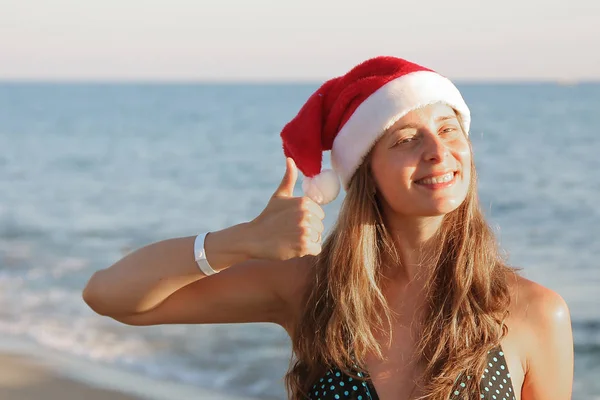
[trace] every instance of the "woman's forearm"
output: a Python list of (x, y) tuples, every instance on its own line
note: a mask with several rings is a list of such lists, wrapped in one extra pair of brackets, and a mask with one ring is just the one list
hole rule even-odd
[[(129, 254), (108, 268), (95, 272), (84, 289), (83, 298), (92, 309), (101, 315), (129, 315), (148, 311), (155, 307), (177, 290), (204, 277), (194, 259), (194, 236), (163, 240), (143, 247)], [(251, 258), (250, 242), (253, 238), (248, 222), (207, 234), (205, 242), (206, 257), (212, 268), (219, 271)]]

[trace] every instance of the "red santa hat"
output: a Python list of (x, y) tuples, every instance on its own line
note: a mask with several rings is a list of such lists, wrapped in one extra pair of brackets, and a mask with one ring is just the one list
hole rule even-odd
[[(285, 157), (292, 157), (305, 178), (302, 185), (304, 194), (320, 204), (327, 204), (336, 198), (340, 189), (340, 180), (346, 191), (351, 178), (375, 143), (386, 130), (410, 111), (435, 103), (444, 103), (456, 110), (467, 134), (470, 126), (470, 112), (459, 91), (449, 79), (427, 68), (396, 57), (381, 56), (363, 62), (344, 75), (327, 81), (312, 94), (296, 116), (286, 124), (281, 133)], [(333, 170), (322, 170), (323, 151), (331, 151), (331, 162)]]

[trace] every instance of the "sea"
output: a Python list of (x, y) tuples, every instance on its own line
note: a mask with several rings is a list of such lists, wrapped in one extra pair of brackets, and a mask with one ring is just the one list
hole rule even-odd
[[(198, 389), (265, 400), (285, 398), (283, 378), (290, 362), (290, 341), (282, 328), (269, 324), (177, 325), (130, 327), (93, 313), (82, 300), (82, 289), (94, 271), (108, 267), (130, 251), (156, 241), (216, 230), (253, 219), (261, 212), (284, 174), (285, 164), (279, 133), (320, 83), (80, 83), (0, 82), (0, 341), (26, 343), (87, 364), (147, 377), (157, 382), (174, 382)], [(471, 131), (482, 207), (512, 265), (522, 268), (523, 275), (559, 293), (570, 307), (575, 345), (574, 400), (600, 399), (600, 119), (600, 83), (457, 83), (474, 116)], [(344, 195), (324, 207), (326, 230), (332, 226)], [(302, 195), (300, 180), (294, 195)], [(325, 167), (331, 165), (326, 153)]]

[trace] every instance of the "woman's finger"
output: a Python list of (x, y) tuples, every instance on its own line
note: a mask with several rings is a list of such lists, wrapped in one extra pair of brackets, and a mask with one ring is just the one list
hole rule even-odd
[(324, 231), (324, 225), (322, 221), (319, 217), (312, 214), (309, 214), (308, 219), (310, 226), (318, 232), (320, 233)]

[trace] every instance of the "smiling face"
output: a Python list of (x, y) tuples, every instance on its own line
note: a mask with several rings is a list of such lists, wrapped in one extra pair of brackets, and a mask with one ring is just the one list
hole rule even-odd
[(471, 151), (469, 143), (454, 110), (448, 106), (440, 103), (427, 106), (410, 112), (394, 124), (376, 143), (371, 154), (371, 171), (377, 187), (378, 195), (385, 212), (391, 211), (396, 214), (404, 216), (440, 216), (455, 210), (465, 199), (469, 186), (471, 172)]

